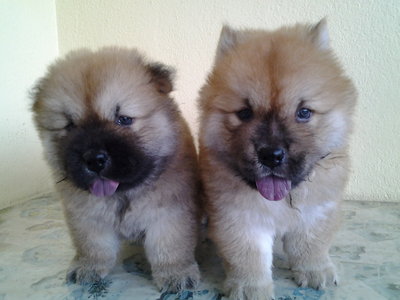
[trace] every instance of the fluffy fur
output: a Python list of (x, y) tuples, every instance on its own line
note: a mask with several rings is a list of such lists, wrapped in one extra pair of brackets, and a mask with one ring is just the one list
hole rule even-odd
[(194, 258), (198, 220), (196, 198), (198, 186), (196, 154), (191, 135), (174, 101), (168, 96), (172, 89), (172, 71), (161, 64), (147, 63), (136, 50), (106, 48), (95, 52), (85, 50), (75, 51), (50, 66), (47, 74), (40, 80), (33, 93), (33, 103), (34, 120), (44, 146), (45, 156), (53, 171), (57, 189), (61, 197), (67, 222), (77, 252), (66, 279), (80, 283), (93, 282), (105, 277), (115, 265), (120, 246), (121, 239), (142, 241), (152, 269), (153, 278), (158, 287), (175, 291), (181, 288), (192, 288), (199, 279), (199, 270)]
[(337, 283), (336, 271), (327, 253), (338, 225), (340, 202), (348, 175), (348, 136), (352, 127), (351, 119), (356, 99), (356, 91), (351, 82), (344, 74), (329, 46), (329, 38), (325, 20), (313, 26), (300, 24), (272, 31), (256, 30), (237, 31), (227, 26), (222, 29), (214, 66), (200, 93), (199, 106), (201, 111), (200, 140), (200, 164), (206, 197), (205, 205), (209, 218), (210, 235), (223, 258), (227, 276), (225, 288), (231, 299), (247, 299), (252, 300), (273, 298), (272, 265), (272, 249), (275, 237), (281, 238), (297, 284), (321, 289), (327, 284)]

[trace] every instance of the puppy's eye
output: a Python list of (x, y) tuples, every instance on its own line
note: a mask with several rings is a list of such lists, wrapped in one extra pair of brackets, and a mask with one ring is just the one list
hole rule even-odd
[(237, 117), (242, 121), (247, 121), (251, 120), (253, 116), (253, 112), (251, 108), (245, 108), (241, 110), (236, 112)]
[(299, 122), (308, 122), (310, 120), (312, 113), (312, 111), (310, 109), (306, 108), (301, 108), (297, 111), (296, 116), (296, 120)]
[(115, 123), (120, 126), (128, 126), (132, 125), (133, 121), (133, 118), (126, 116), (119, 116), (116, 121)]
[(70, 131), (76, 127), (72, 120), (69, 120), (68, 124), (64, 127), (65, 130)]

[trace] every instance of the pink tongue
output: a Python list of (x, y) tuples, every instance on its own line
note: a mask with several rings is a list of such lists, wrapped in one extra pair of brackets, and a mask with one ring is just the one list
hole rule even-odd
[(267, 176), (257, 180), (256, 183), (257, 188), (261, 195), (265, 198), (272, 201), (281, 200), (286, 197), (289, 192), (291, 188), (291, 181), (281, 178), (274, 176)]
[(109, 196), (113, 195), (118, 187), (119, 183), (108, 179), (96, 179), (92, 184), (90, 187), (90, 192), (94, 195), (100, 197)]

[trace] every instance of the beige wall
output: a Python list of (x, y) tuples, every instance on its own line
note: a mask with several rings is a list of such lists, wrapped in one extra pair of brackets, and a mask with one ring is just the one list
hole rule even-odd
[(55, 0), (43, 0), (39, 1), (31, 0), (0, 0), (0, 109), (1, 113), (0, 128), (0, 209), (29, 197), (48, 192), (51, 186), (49, 178), (49, 172), (42, 159), (41, 148), (38, 138), (34, 130), (29, 110), (30, 102), (27, 96), (28, 91), (38, 77), (44, 73), (46, 65), (57, 56), (58, 52), (56, 22)]
[(57, 53), (56, 22), (58, 26), (58, 43), (60, 54), (79, 47), (97, 48), (106, 45), (120, 45), (139, 48), (150, 57), (176, 67), (178, 71), (175, 96), (191, 125), (193, 132), (197, 131), (197, 111), (195, 102), (198, 90), (202, 84), (211, 65), (220, 28), (224, 21), (238, 27), (275, 28), (283, 24), (298, 22), (315, 22), (327, 15), (333, 46), (350, 76), (354, 79), (360, 94), (356, 120), (356, 131), (352, 140), (353, 172), (347, 195), (348, 199), (387, 201), (400, 201), (400, 133), (400, 118), (396, 115), (400, 110), (400, 74), (399, 70), (400, 60), (400, 7), (397, 0), (377, 1), (319, 0), (278, 0), (248, 0), (151, 0), (107, 0), (46, 0), (40, 1), (30, 0), (0, 0), (1, 66), (0, 102), (2, 114), (0, 131), (2, 159), (0, 163), (0, 207), (27, 196), (49, 190), (48, 172), (40, 156), (41, 149), (36, 134), (32, 129), (26, 92), (36, 78), (44, 72), (44, 68)]

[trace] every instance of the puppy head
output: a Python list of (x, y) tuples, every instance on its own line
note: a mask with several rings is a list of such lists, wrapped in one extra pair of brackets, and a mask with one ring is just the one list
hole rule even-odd
[(32, 92), (34, 120), (44, 145), (45, 156), (59, 179), (65, 178), (79, 188), (86, 190), (98, 196), (109, 196), (116, 192), (132, 188), (156, 176), (162, 171), (164, 163), (175, 150), (177, 108), (168, 95), (172, 88), (171, 70), (160, 64), (149, 64), (134, 50), (111, 48), (105, 48), (96, 52), (85, 50), (72, 52), (63, 59), (58, 61), (50, 67), (45, 77), (41, 79)]
[(315, 26), (301, 25), (279, 29), (275, 31), (248, 30), (236, 31), (226, 26), (222, 30), (216, 56), (214, 68), (200, 94), (200, 103), (202, 127), (200, 139), (200, 144), (206, 151), (225, 164), (251, 186), (258, 189), (263, 196), (270, 200), (279, 200), (284, 198), (290, 190), (304, 180), (318, 161), (335, 150), (346, 147), (348, 134), (351, 128), (351, 119), (356, 97), (356, 92), (351, 82), (344, 74), (330, 48), (326, 22), (323, 20)]

